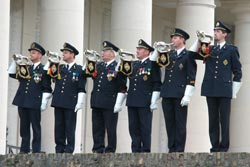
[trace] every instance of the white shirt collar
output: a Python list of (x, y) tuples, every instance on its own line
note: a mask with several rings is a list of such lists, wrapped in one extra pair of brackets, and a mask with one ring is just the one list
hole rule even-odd
[(68, 70), (69, 69), (71, 69), (71, 68), (75, 63), (75, 61), (72, 62), (68, 64), (69, 66)]
[(36, 67), (42, 62), (37, 62), (33, 64), (33, 70), (37, 68)]
[(115, 61), (115, 59), (113, 59), (105, 63), (107, 64), (106, 67), (111, 64), (111, 63)]
[(219, 43), (216, 45), (220, 45), (220, 49), (225, 45), (226, 41), (221, 42), (223, 43)]
[(141, 64), (142, 63), (148, 59), (150, 57), (148, 56), (144, 58), (141, 60)]
[(185, 46), (182, 47), (182, 48), (175, 50), (177, 51), (177, 55), (179, 55), (185, 48)]

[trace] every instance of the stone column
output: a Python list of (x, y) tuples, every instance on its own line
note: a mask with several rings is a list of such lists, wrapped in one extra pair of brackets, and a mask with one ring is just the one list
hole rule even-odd
[[(121, 48), (135, 53), (137, 43), (140, 38), (144, 39), (147, 43), (151, 44), (152, 22), (152, 0), (125, 0), (127, 1), (121, 0), (112, 0), (111, 23), (111, 41), (119, 47)], [(129, 135), (128, 124), (127, 107), (123, 107), (123, 110), (119, 113), (119, 117), (117, 131), (117, 137), (118, 135), (117, 144), (117, 152), (131, 152), (131, 146), (130, 148), (131, 140)]]
[[(196, 80), (196, 88), (195, 93), (192, 98), (189, 107), (188, 112), (187, 131), (186, 152), (208, 152), (210, 148), (210, 144), (208, 132), (208, 113), (207, 106), (205, 98), (200, 96), (201, 86), (202, 81), (204, 73), (204, 66), (202, 62), (197, 62), (198, 66)], [(178, 0), (177, 6), (176, 17), (176, 26), (185, 30), (190, 34), (190, 38), (187, 42), (187, 48), (189, 48), (196, 38), (196, 30), (202, 30), (213, 35), (214, 19), (214, 9), (215, 7), (214, 0), (202, 0), (204, 1), (196, 0)]]
[(250, 2), (244, 2), (246, 1), (240, 3), (237, 1), (235, 6), (231, 12), (236, 15), (235, 26), (235, 45), (238, 47), (240, 55), (240, 60), (242, 64), (243, 76), (242, 80), (243, 84), (237, 96), (237, 99), (233, 99), (232, 101), (230, 133), (230, 151), (235, 152), (250, 152), (250, 132), (249, 134), (250, 126), (249, 120), (250, 116), (249, 110), (250, 104), (249, 105), (250, 84), (250, 78), (248, 74), (250, 70), (250, 61), (249, 52), (250, 40), (249, 42), (250, 35), (249, 31), (250, 27), (250, 10), (249, 8)]
[(9, 63), (9, 32), (10, 26), (9, 28), (10, 18), (10, 0), (6, 0), (4, 1), (0, 1), (0, 21), (1, 19), (0, 26), (0, 38), (1, 54), (3, 55), (1, 58), (0, 74), (1, 78), (0, 99), (1, 102), (0, 109), (1, 114), (0, 119), (0, 154), (5, 154), (6, 146), (6, 135), (7, 115), (7, 108), (8, 100), (7, 102), (8, 96), (8, 75), (7, 71)]
[[(79, 51), (79, 55), (76, 56), (76, 60), (78, 64), (83, 65), (83, 51), (84, 29), (84, 0), (73, 0), (75, 1), (67, 0), (43, 0), (40, 1), (41, 5), (41, 15), (40, 38), (40, 42), (45, 48), (45, 49), (60, 53), (61, 54), (60, 50), (63, 46), (63, 42), (68, 42), (75, 46)], [(49, 109), (42, 114), (42, 148), (47, 152), (55, 152), (54, 145), (54, 109), (49, 106)], [(83, 128), (85, 117), (85, 110), (82, 112), (77, 112), (77, 121), (75, 149), (75, 153), (82, 152), (83, 135)]]

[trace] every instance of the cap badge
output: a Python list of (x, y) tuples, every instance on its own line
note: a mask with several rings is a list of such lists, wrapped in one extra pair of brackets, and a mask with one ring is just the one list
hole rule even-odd
[(31, 48), (35, 48), (35, 43), (32, 43)]

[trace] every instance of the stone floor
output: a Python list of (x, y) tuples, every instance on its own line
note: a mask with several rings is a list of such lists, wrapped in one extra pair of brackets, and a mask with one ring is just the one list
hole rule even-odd
[(126, 153), (121, 154), (77, 154), (73, 155), (69, 154), (16, 154), (0, 155), (0, 167), (250, 167), (250, 153), (215, 153), (211, 154), (207, 153), (173, 153), (169, 154), (165, 153), (134, 154)]

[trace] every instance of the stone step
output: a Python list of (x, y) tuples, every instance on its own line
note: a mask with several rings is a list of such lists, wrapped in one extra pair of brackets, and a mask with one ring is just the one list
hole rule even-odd
[(0, 167), (250, 167), (250, 153), (169, 153), (117, 153), (115, 154), (109, 153), (107, 154), (46, 154), (16, 154), (0, 155)]

